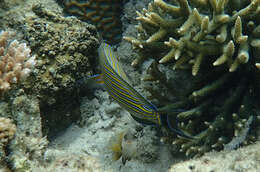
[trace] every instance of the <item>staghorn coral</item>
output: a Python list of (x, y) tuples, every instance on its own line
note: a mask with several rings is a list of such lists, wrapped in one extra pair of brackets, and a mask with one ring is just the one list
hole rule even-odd
[[(171, 77), (160, 71), (160, 63), (170, 70), (183, 69), (191, 70), (191, 74), (195, 78), (186, 83), (191, 85), (190, 89), (185, 91), (181, 96), (176, 95), (176, 100), (172, 103), (161, 104), (160, 112), (168, 114), (171, 124), (177, 123), (178, 127), (196, 137), (193, 141), (182, 138), (176, 138), (173, 142), (181, 152), (185, 152), (187, 156), (200, 155), (213, 149), (220, 150), (227, 144), (235, 140), (239, 141), (233, 145), (248, 144), (256, 139), (256, 126), (260, 123), (259, 108), (259, 57), (260, 51), (259, 40), (260, 36), (259, 32), (260, 0), (245, 1), (219, 0), (208, 0), (202, 1), (188, 0), (175, 0), (168, 2), (161, 0), (154, 0), (149, 4), (147, 9), (137, 12), (137, 19), (139, 23), (136, 27), (138, 33), (136, 37), (130, 37), (126, 36), (123, 38), (131, 43), (133, 47), (141, 55), (132, 61), (132, 65), (136, 66), (149, 57), (156, 59), (159, 63), (155, 62), (149, 67), (148, 74), (143, 80), (150, 81), (156, 81), (160, 88), (167, 86), (168, 92), (172, 93), (176, 86), (171, 85), (169, 81)], [(155, 88), (148, 88), (153, 97), (165, 102), (166, 97)], [(166, 63), (174, 62), (173, 68)], [(178, 112), (178, 109), (185, 109), (185, 112)], [(244, 137), (239, 137), (240, 133), (244, 133)], [(248, 121), (253, 118), (249, 126)], [(179, 92), (184, 91), (179, 88)]]
[(25, 43), (20, 43), (16, 40), (10, 41), (11, 38), (12, 40), (12, 35), (10, 32), (6, 31), (2, 31), (0, 34), (0, 58), (1, 56), (0, 63), (0, 92), (3, 93), (3, 92), (8, 90), (11, 88), (11, 84), (16, 83), (21, 80), (26, 78), (30, 73), (32, 68), (34, 67), (36, 63), (35, 56), (31, 56), (31, 50), (27, 46)]
[[(214, 59), (213, 65), (216, 66), (226, 63), (228, 64), (229, 70), (231, 72), (235, 71), (240, 64), (246, 64), (249, 60), (249, 56), (248, 52), (249, 44), (256, 46), (257, 40), (252, 38), (248, 40), (248, 36), (243, 34), (242, 23), (241, 18), (245, 19), (249, 18), (249, 14), (252, 16), (257, 16), (259, 12), (259, 0), (255, 0), (240, 10), (234, 8), (228, 9), (230, 14), (228, 14), (225, 7), (229, 5), (233, 1), (221, 0), (213, 0), (205, 2), (203, 6), (197, 8), (209, 8), (213, 10), (209, 12), (204, 10), (200, 13), (196, 7), (191, 7), (187, 0), (178, 0), (180, 6), (175, 6), (167, 3), (161, 0), (156, 0), (152, 3), (150, 3), (148, 9), (145, 9), (141, 12), (137, 12), (137, 20), (141, 22), (136, 26), (140, 33), (139, 38), (127, 37), (123, 38), (132, 43), (134, 47), (145, 48), (154, 47), (158, 49), (166, 46), (171, 48), (159, 61), (159, 63), (165, 63), (175, 59), (176, 63), (174, 69), (185, 63), (192, 64), (192, 74), (196, 76), (200, 68), (201, 63), (210, 57)], [(247, 29), (253, 29), (257, 24), (250, 18), (251, 20), (245, 22)], [(136, 65), (141, 59), (137, 59), (131, 64)], [(238, 13), (234, 10), (239, 10)], [(252, 32), (257, 32), (256, 29)]]

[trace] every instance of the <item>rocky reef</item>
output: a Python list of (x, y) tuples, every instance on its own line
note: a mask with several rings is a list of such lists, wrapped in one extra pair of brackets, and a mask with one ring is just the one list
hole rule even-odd
[(62, 11), (55, 1), (49, 0), (44, 2), (36, 0), (24, 1), (0, 1), (1, 26), (1, 30), (5, 30), (1, 34), (1, 89), (0, 106), (1, 126), (3, 138), (0, 139), (0, 170), (10, 168), (14, 171), (32, 171), (32, 166), (39, 166), (43, 161), (43, 155), (47, 147), (48, 143), (47, 137), (51, 137), (59, 131), (74, 122), (80, 118), (80, 113), (77, 95), (78, 93), (75, 84), (77, 80), (92, 73), (91, 60), (95, 58), (96, 49), (98, 45), (97, 33), (96, 29), (93, 25), (82, 22), (72, 17), (66, 18), (62, 16)]
[[(136, 36), (125, 36), (124, 39), (131, 43), (134, 49), (139, 55), (132, 61), (132, 65), (136, 66), (149, 59), (154, 59), (147, 71), (144, 80), (148, 83), (152, 83), (157, 85), (157, 87), (147, 87), (153, 97), (161, 102), (159, 111), (163, 114), (168, 114), (169, 127), (177, 127), (195, 137), (191, 140), (182, 138), (174, 138), (169, 140), (179, 151), (184, 152), (188, 156), (200, 155), (211, 150), (232, 149), (244, 144), (253, 143), (256, 139), (255, 133), (260, 122), (259, 105), (259, 60), (260, 48), (259, 43), (260, 37), (259, 33), (260, 1), (256, 0), (248, 1), (244, 0), (240, 1), (226, 0), (175, 0), (169, 1), (155, 0), (148, 4), (147, 8), (137, 12), (137, 19), (138, 23), (136, 26), (137, 32)], [(187, 89), (179, 88), (171, 82), (172, 78), (177, 77), (164, 72), (174, 70), (176, 75), (189, 72), (191, 74), (181, 81), (190, 86)], [(162, 88), (166, 88), (166, 93), (162, 91)], [(173, 95), (173, 98), (165, 95)]]
[[(40, 100), (40, 105), (43, 113), (45, 113), (43, 118), (44, 126), (47, 128), (59, 129), (59, 127), (57, 128), (56, 121), (63, 121), (60, 126), (65, 126), (80, 118), (79, 108), (77, 106), (77, 90), (75, 86), (76, 81), (93, 73), (90, 65), (91, 63), (91, 58), (94, 60), (95, 50), (98, 46), (97, 32), (94, 26), (80, 21), (74, 17), (68, 18), (63, 17), (60, 15), (46, 10), (39, 5), (34, 5), (32, 10), (37, 16), (26, 18), (25, 31), (25, 36), (29, 43), (32, 49), (38, 56), (37, 74), (32, 77), (35, 83), (33, 86), (28, 80), (24, 85), (27, 90), (31, 92), (39, 92), (38, 96)], [(68, 115), (57, 115), (57, 112)], [(62, 106), (60, 102), (64, 102)]]
[[(122, 15), (123, 33), (131, 44), (124, 40), (114, 47), (118, 54), (124, 70), (130, 75), (135, 89), (156, 105), (162, 115), (168, 116), (170, 127), (179, 128), (195, 139), (185, 139), (177, 136), (167, 128), (158, 129), (152, 126), (144, 126), (138, 123), (103, 90), (92, 90), (87, 86), (80, 90), (75, 85), (77, 80), (95, 73), (96, 67), (95, 61), (97, 56), (96, 49), (99, 44), (97, 31), (94, 25), (89, 24), (70, 16), (63, 17), (63, 9), (53, 0), (0, 0), (0, 29), (16, 35), (8, 34), (8, 44), (1, 44), (1, 59), (0, 82), (9, 84), (1, 90), (0, 103), (0, 171), (13, 171), (17, 172), (38, 171), (169, 171), (179, 170), (188, 171), (204, 169), (217, 171), (224, 157), (228, 158), (223, 168), (232, 171), (258, 169), (259, 142), (235, 151), (229, 151), (243, 145), (255, 142), (259, 133), (259, 68), (259, 0), (246, 1), (224, 0), (164, 0), (128, 0)], [(200, 159), (174, 164), (189, 158), (176, 151), (184, 152), (188, 156), (200, 155), (211, 150), (225, 150), (218, 153), (212, 151)], [(81, 5), (88, 1), (70, 0), (57, 0), (61, 2), (77, 2), (77, 6), (69, 6), (78, 11)], [(99, 2), (118, 3), (118, 0), (100, 0)], [(136, 8), (139, 12), (137, 20), (133, 18)], [(18, 53), (9, 52), (9, 46), (13, 47)], [(138, 24), (137, 29), (133, 30), (132, 22)], [(135, 57), (133, 64), (134, 68), (129, 65)], [(95, 1), (89, 1), (93, 7)], [(108, 6), (100, 3), (104, 9)], [(141, 10), (148, 4), (148, 9)], [(136, 48), (132, 52), (131, 45)], [(9, 57), (9, 61), (1, 61)], [(143, 74), (143, 80), (139, 80)]]

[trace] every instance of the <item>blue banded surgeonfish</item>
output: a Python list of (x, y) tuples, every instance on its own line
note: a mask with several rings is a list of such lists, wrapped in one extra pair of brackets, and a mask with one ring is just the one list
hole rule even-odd
[(169, 120), (167, 115), (165, 116), (160, 115), (157, 109), (153, 104), (148, 101), (141, 95), (130, 85), (130, 81), (128, 77), (122, 68), (122, 67), (118, 60), (115, 52), (113, 52), (112, 47), (108, 44), (102, 41), (102, 42), (98, 50), (99, 58), (99, 62), (101, 69), (102, 74), (96, 75), (91, 79), (95, 79), (98, 83), (104, 84), (106, 89), (111, 97), (122, 107), (126, 109), (136, 121), (143, 124), (154, 125), (162, 126), (160, 125), (166, 125), (172, 130), (181, 136), (191, 139), (192, 137), (188, 135), (182, 131), (174, 128), (169, 124)]

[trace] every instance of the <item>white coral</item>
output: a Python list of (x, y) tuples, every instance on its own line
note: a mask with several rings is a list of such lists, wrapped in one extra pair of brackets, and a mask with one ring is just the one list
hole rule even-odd
[(16, 83), (20, 80), (25, 79), (30, 74), (31, 70), (35, 65), (36, 63), (35, 56), (31, 56), (31, 48), (27, 47), (26, 43), (20, 43), (16, 40), (14, 40), (10, 42), (10, 36), (11, 36), (10, 32), (4, 31), (3, 30), (0, 34), (0, 92), (3, 92), (9, 89), (10, 89), (12, 83)]

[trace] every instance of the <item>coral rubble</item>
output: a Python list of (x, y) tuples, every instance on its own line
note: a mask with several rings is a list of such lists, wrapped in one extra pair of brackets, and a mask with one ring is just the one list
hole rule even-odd
[(65, 151), (52, 150), (48, 150), (45, 155), (47, 159), (52, 160), (47, 164), (47, 168), (42, 166), (33, 169), (34, 171), (45, 172), (50, 172), (54, 171), (59, 172), (67, 171), (74, 172), (93, 172), (91, 171), (99, 172), (103, 171), (104, 172), (112, 172), (112, 170), (107, 168), (106, 169), (102, 169), (102, 167), (101, 163), (98, 158), (88, 155), (83, 154), (79, 154), (71, 152), (67, 155)]
[(6, 115), (12, 117), (15, 122), (16, 126), (16, 137), (10, 142), (8, 146), (9, 154), (5, 157), (5, 161), (11, 166), (13, 170), (18, 171), (23, 171), (30, 170), (32, 166), (38, 164), (42, 161), (42, 157), (48, 143), (47, 139), (43, 136), (42, 129), (41, 116), (39, 106), (39, 102), (36, 97), (30, 96), (21, 95), (16, 97), (9, 103), (2, 103), (1, 106), (2, 110), (0, 114), (2, 116)]
[(221, 172), (225, 171), (232, 172), (242, 171), (253, 172), (259, 171), (260, 167), (259, 160), (260, 151), (259, 148), (259, 142), (255, 143), (257, 144), (253, 144), (246, 147), (240, 148), (238, 150), (234, 151), (235, 150), (228, 152), (227, 151), (215, 152), (207, 153), (207, 154), (199, 158), (195, 159), (193, 159), (176, 164), (174, 164), (169, 168), (168, 172), (189, 172), (193, 171), (206, 172), (212, 171), (217, 172)]
[[(161, 0), (155, 0), (148, 4), (148, 8), (141, 11), (137, 11), (137, 16), (136, 20), (139, 22), (136, 28), (138, 33), (135, 37), (125, 36), (124, 39), (130, 42), (134, 48), (140, 55), (131, 63), (134, 67), (149, 57), (156, 59), (156, 62), (151, 65), (145, 80), (154, 81), (158, 81), (161, 87), (166, 86), (171, 93), (173, 86), (168, 82), (171, 76), (167, 76), (157, 68), (159, 62), (170, 69), (168, 63), (174, 62), (172, 70), (181, 69), (189, 69), (194, 77), (194, 81), (190, 81), (192, 88), (186, 92), (184, 96), (180, 97), (176, 96), (178, 100), (175, 101), (171, 104), (161, 104), (160, 113), (167, 113), (171, 125), (176, 122), (178, 127), (197, 137), (193, 140), (189, 140), (181, 138), (176, 139), (172, 142), (178, 146), (180, 151), (184, 152), (189, 156), (200, 155), (213, 149), (220, 150), (228, 143), (233, 143), (233, 138), (239, 136), (242, 132), (245, 135), (234, 145), (246, 144), (256, 140), (255, 135), (256, 127), (259, 123), (260, 116), (257, 112), (259, 109), (259, 76), (259, 57), (260, 51), (259, 42), (260, 36), (259, 34), (260, 0), (244, 1), (222, 0), (209, 0), (205, 1), (185, 0), (175, 0), (168, 2)], [(161, 93), (155, 88), (148, 88), (156, 99), (168, 99), (161, 95), (152, 93)], [(187, 109), (183, 112), (173, 112), (175, 109)], [(249, 126), (248, 123), (252, 117), (252, 121)], [(178, 122), (174, 119), (177, 118)]]

